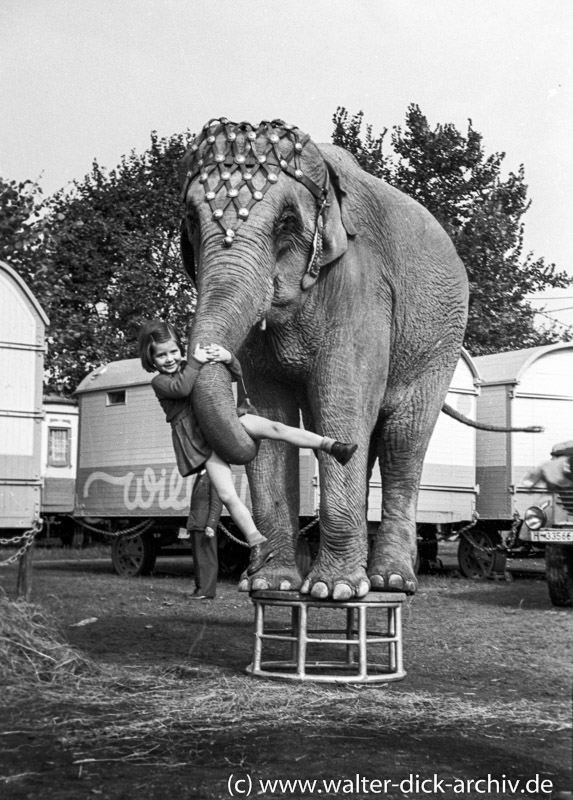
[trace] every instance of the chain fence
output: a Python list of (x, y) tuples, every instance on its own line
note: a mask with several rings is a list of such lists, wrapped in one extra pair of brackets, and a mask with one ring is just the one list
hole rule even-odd
[(6, 567), (20, 560), (33, 544), (36, 536), (41, 530), (44, 522), (40, 519), (35, 522), (32, 528), (19, 535), (9, 538), (0, 538), (0, 546), (6, 546), (13, 547), (22, 543), (18, 551), (7, 558), (0, 561), (0, 567)]
[(75, 517), (70, 517), (77, 525), (91, 532), (93, 532), (113, 538), (119, 537), (126, 538), (132, 538), (150, 529), (154, 523), (153, 519), (144, 520), (128, 528), (111, 531), (97, 527)]
[(509, 534), (505, 541), (501, 541), (493, 545), (489, 545), (478, 542), (471, 532), (471, 530), (479, 521), (479, 515), (474, 512), (474, 518), (471, 523), (456, 531), (455, 534), (466, 539), (475, 551), (488, 554), (497, 553), (509, 553), (515, 545), (518, 537), (518, 533), (522, 523), (522, 520), (518, 511), (514, 512), (513, 519)]
[[(476, 512), (471, 522), (459, 529), (440, 535), (440, 539), (446, 540), (456, 537), (465, 537), (476, 551), (485, 553), (502, 552), (508, 552), (515, 543), (522, 520), (516, 511), (509, 535), (506, 542), (490, 546), (478, 542), (471, 532), (480, 520)], [(33, 544), (36, 536), (42, 530), (43, 520), (38, 520), (31, 529), (17, 536), (9, 538), (0, 538), (0, 546), (6, 546), (13, 547), (21, 544), (19, 550), (6, 559), (0, 561), (0, 567), (12, 564), (19, 560)], [(110, 531), (96, 526), (74, 517), (70, 517), (79, 527), (95, 533), (113, 538), (120, 537), (130, 539), (148, 531), (153, 525), (156, 520), (146, 519), (126, 529)], [(249, 546), (245, 540), (237, 537), (220, 521), (218, 526), (229, 539), (238, 544), (245, 547)], [(320, 521), (318, 515), (299, 531), (299, 537), (303, 535)]]
[[(0, 567), (11, 565), (19, 560), (33, 544), (36, 536), (42, 529), (43, 521), (39, 520), (31, 529), (17, 536), (9, 538), (0, 538), (0, 545), (12, 547), (22, 544), (18, 551), (0, 562)], [(96, 526), (74, 517), (69, 517), (75, 524), (88, 531), (113, 538), (122, 538), (131, 539), (149, 530), (156, 520), (150, 519), (144, 520), (126, 529), (111, 531)], [(218, 526), (229, 539), (244, 547), (249, 547), (248, 542), (233, 535), (223, 523), (219, 522)], [(299, 536), (303, 534), (319, 522), (318, 515), (299, 531)]]
[[(221, 521), (218, 526), (229, 539), (240, 545), (246, 547), (250, 547), (246, 541), (235, 536), (228, 530)], [(301, 536), (307, 531), (314, 526), (319, 523), (319, 518), (320, 517), (316, 516), (306, 526), (299, 531), (299, 536)]]
[[(34, 523), (32, 528), (16, 536), (8, 538), (4, 538), (0, 537), (0, 546), (14, 547), (20, 545), (16, 553), (12, 554), (8, 558), (0, 560), (0, 567), (6, 567), (20, 560), (24, 555), (33, 545), (36, 537), (42, 529), (43, 525), (43, 521), (41, 519)], [(76, 524), (85, 529), (95, 533), (112, 537), (122, 537), (128, 539), (132, 538), (145, 532), (152, 527), (154, 520), (145, 520), (128, 528), (117, 531), (109, 531), (85, 522), (74, 517), (69, 517)]]

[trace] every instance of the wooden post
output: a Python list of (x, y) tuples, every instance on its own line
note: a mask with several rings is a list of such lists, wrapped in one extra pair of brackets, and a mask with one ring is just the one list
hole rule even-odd
[(34, 542), (32, 542), (31, 546), (27, 549), (19, 561), (19, 565), (16, 590), (17, 598), (23, 597), (26, 601), (30, 600), (32, 585), (32, 566)]

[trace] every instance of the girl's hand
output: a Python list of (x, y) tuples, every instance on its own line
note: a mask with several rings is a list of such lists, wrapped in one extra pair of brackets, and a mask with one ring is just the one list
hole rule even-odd
[(202, 363), (206, 363), (209, 360), (206, 348), (203, 348), (201, 344), (197, 344), (193, 356), (196, 360)]
[(230, 363), (232, 359), (232, 355), (231, 352), (222, 346), (213, 343), (206, 346), (205, 351), (207, 355), (207, 360), (211, 362), (215, 362)]
[(215, 532), (212, 527), (207, 526), (204, 531), (206, 537), (208, 538), (212, 538), (215, 536)]

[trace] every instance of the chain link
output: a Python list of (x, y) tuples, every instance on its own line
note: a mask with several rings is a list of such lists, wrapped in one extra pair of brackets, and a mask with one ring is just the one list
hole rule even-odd
[(224, 526), (222, 522), (219, 522), (218, 526), (225, 534), (228, 538), (242, 546), (249, 547), (247, 542), (236, 537)]
[(304, 533), (315, 525), (319, 523), (319, 519), (318, 514), (315, 518), (302, 529), (299, 532), (299, 536), (304, 534)]
[(480, 545), (468, 531), (478, 522), (479, 518), (477, 513), (473, 522), (456, 532), (465, 538), (474, 549), (479, 552), (488, 554), (495, 553), (510, 553), (516, 542), (520, 526), (522, 521), (518, 511), (514, 511), (513, 520), (510, 531), (506, 541), (493, 546)]
[(448, 540), (454, 537), (464, 537), (474, 549), (480, 552), (489, 554), (494, 553), (509, 553), (515, 545), (518, 535), (522, 520), (518, 511), (514, 511), (512, 525), (508, 536), (506, 542), (502, 542), (493, 547), (479, 544), (470, 532), (479, 522), (479, 514), (474, 511), (472, 517), (472, 521), (458, 530), (452, 530), (449, 534), (445, 534), (440, 537), (441, 539)]
[(478, 523), (480, 518), (478, 513), (475, 510), (472, 515), (472, 520), (460, 529), (452, 530), (451, 533), (443, 535), (441, 538), (448, 540), (454, 537), (459, 537), (463, 538), (471, 545), (473, 549), (483, 553), (489, 554), (495, 552), (500, 552), (506, 548), (502, 544), (494, 547), (489, 547), (479, 544), (470, 532)]
[[(225, 534), (228, 538), (242, 546), (249, 547), (248, 543), (243, 540), (236, 537), (224, 526), (220, 521), (218, 526)], [(304, 533), (319, 522), (319, 518), (317, 515), (312, 521), (299, 531), (299, 536), (303, 535)]]
[(9, 539), (0, 538), (0, 545), (4, 545), (13, 546), (23, 541), (24, 543), (17, 552), (6, 559), (0, 561), (0, 567), (8, 566), (20, 560), (33, 544), (36, 536), (40, 531), (43, 524), (43, 520), (38, 520), (31, 529), (16, 537)]
[(112, 537), (132, 538), (148, 530), (153, 524), (155, 520), (145, 520), (132, 526), (129, 528), (116, 531), (108, 531), (89, 524), (74, 517), (69, 517), (81, 527), (96, 533)]
[(519, 530), (522, 524), (522, 520), (518, 511), (515, 511), (513, 517), (513, 522), (511, 528), (510, 533), (507, 538), (505, 547), (509, 550), (516, 546), (517, 540), (519, 537)]
[(490, 547), (483, 545), (478, 544), (478, 543), (472, 534), (468, 532), (467, 528), (459, 532), (468, 542), (474, 550), (479, 552), (489, 554), (503, 551), (505, 549), (502, 545), (498, 545), (494, 547)]
[(479, 520), (479, 515), (475, 511), (472, 517), (472, 521), (460, 529), (455, 531), (454, 534), (458, 536), (462, 535), (466, 535), (469, 530), (476, 526)]

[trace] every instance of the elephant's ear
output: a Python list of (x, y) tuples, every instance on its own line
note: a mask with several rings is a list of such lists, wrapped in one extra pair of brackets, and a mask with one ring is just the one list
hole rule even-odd
[(188, 230), (186, 220), (182, 218), (180, 229), (180, 249), (184, 268), (194, 285), (196, 284), (196, 272), (194, 248), (193, 247), (188, 234)]
[(358, 167), (356, 160), (344, 150), (334, 145), (320, 145), (319, 149), (328, 168), (331, 184), (334, 188), (334, 193), (336, 197), (338, 208), (338, 215), (347, 236), (356, 236), (360, 227), (360, 216), (356, 207), (356, 198), (351, 186), (351, 175)]

